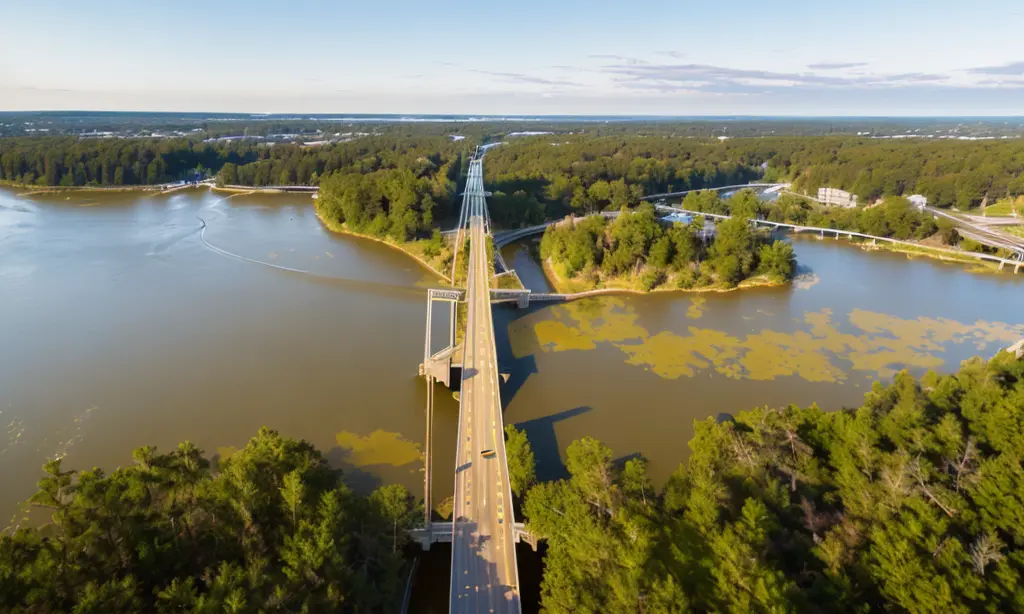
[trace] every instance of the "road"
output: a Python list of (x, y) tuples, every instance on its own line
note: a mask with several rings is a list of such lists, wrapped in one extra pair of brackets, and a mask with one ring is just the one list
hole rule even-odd
[(932, 207), (925, 207), (926, 210), (936, 216), (941, 216), (951, 220), (958, 226), (958, 230), (962, 236), (994, 247), (998, 247), (1024, 255), (1024, 239), (1015, 236), (986, 226), (970, 219), (971, 216), (961, 215), (955, 215), (946, 211)]
[[(453, 525), (450, 612), (520, 613), (520, 600), (514, 543), (512, 505), (504, 440), (489, 287), (491, 264), (487, 256), (487, 216), (480, 162), (472, 162), (466, 190), (470, 193), (468, 218), (470, 245), (466, 302), (467, 316), (461, 388)], [(481, 454), (486, 450), (493, 450), (486, 457)]]

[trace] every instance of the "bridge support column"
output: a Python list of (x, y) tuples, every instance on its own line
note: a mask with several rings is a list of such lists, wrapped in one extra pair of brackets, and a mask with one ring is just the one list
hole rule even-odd
[(524, 293), (517, 297), (517, 307), (526, 309), (529, 305), (530, 294), (528, 293)]
[(1001, 261), (999, 265), (998, 270), (1001, 271), (1004, 269), (1005, 264), (1006, 263)]
[(434, 404), (434, 379), (429, 374), (426, 376), (427, 392), (426, 417), (426, 430), (424, 454), (425, 461), (424, 480), (424, 521), (428, 531), (428, 549), (429, 547), (429, 527), (431, 526), (432, 512), (431, 498), (432, 482), (432, 428)]
[(1021, 266), (1021, 263), (1019, 263), (1014, 266), (1014, 274), (1016, 275)]
[(824, 230), (820, 231), (819, 240), (823, 240), (824, 236)]

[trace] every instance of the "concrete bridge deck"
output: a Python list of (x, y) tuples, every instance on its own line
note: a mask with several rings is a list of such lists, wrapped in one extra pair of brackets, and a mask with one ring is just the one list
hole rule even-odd
[(475, 159), (470, 166), (462, 215), (468, 227), (470, 250), (466, 298), (467, 322), (463, 350), (459, 421), (456, 458), (453, 520), (451, 532), (452, 549), (450, 612), (521, 612), (515, 544), (517, 539), (505, 448), (503, 419), (498, 384), (499, 378), (489, 291), (492, 266), (487, 257), (487, 239), (490, 225), (483, 186), (481, 161)]

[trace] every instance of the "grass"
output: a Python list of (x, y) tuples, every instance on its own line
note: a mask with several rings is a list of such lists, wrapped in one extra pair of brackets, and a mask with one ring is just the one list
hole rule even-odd
[(1017, 197), (1016, 199), (1006, 198), (1000, 200), (984, 209), (983, 215), (989, 217), (1012, 217), (1015, 209), (1017, 211), (1017, 215), (1024, 216), (1024, 197)]
[(1005, 226), (1000, 229), (1018, 237), (1024, 238), (1024, 226)]
[(503, 274), (492, 276), (492, 287), (496, 289), (502, 289), (517, 290), (525, 288), (518, 276), (519, 275), (513, 270)]

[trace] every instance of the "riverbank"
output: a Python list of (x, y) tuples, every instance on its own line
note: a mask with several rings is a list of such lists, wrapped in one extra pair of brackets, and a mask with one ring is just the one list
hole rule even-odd
[(967, 270), (974, 273), (1001, 273), (999, 263), (984, 259), (981, 254), (948, 248), (942, 248), (919, 244), (879, 242), (872, 244), (866, 241), (849, 241), (849, 243), (865, 251), (886, 251), (904, 254), (909, 257), (920, 256), (944, 262), (968, 265)]
[(0, 187), (9, 188), (16, 190), (25, 190), (16, 194), (21, 197), (54, 193), (109, 193), (164, 192), (193, 187), (201, 187), (207, 184), (184, 184), (135, 185), (119, 186), (40, 186), (36, 185), (8, 183), (0, 183)]
[[(332, 232), (361, 238), (376, 242), (401, 252), (409, 256), (425, 268), (446, 282), (451, 283), (451, 278), (440, 270), (440, 263), (445, 260), (446, 251), (442, 251), (440, 255), (433, 259), (436, 262), (429, 261), (423, 251), (423, 244), (427, 241), (423, 240), (411, 242), (400, 243), (388, 237), (381, 237), (353, 231), (342, 224), (324, 217), (317, 208), (316, 215), (325, 228)], [(447, 246), (442, 249), (447, 250)]]
[(620, 278), (609, 280), (603, 280), (593, 285), (581, 280), (567, 278), (549, 258), (540, 263), (543, 273), (555, 294), (580, 294), (597, 291), (609, 293), (636, 294), (640, 295), (664, 292), (695, 293), (724, 293), (747, 289), (774, 287), (788, 285), (790, 281), (777, 281), (765, 275), (758, 275), (743, 280), (733, 287), (727, 287), (718, 283), (696, 287), (680, 287), (674, 283), (674, 277), (668, 277), (665, 282), (650, 289), (643, 289), (641, 275), (634, 275), (631, 280)]
[(220, 186), (214, 184), (210, 184), (211, 189), (216, 192), (240, 194), (283, 194), (287, 193), (302, 194), (308, 194), (311, 196), (317, 193), (315, 186), (309, 186), (309, 188), (298, 186), (292, 188), (275, 186), (244, 186), (240, 185)]

